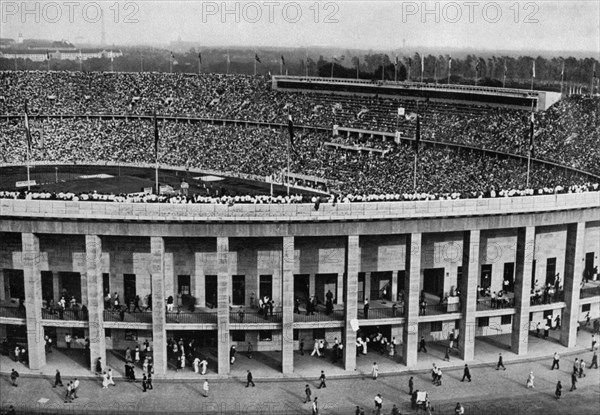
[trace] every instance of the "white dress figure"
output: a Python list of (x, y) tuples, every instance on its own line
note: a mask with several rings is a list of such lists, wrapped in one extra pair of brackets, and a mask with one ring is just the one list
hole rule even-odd
[(199, 373), (199, 366), (200, 360), (197, 356), (193, 361), (193, 365), (194, 371), (196, 374)]
[(107, 376), (108, 384), (115, 386), (115, 384), (113, 378), (112, 369), (109, 368), (108, 371)]
[(102, 376), (103, 378), (102, 384), (103, 388), (103, 389), (107, 389), (109, 384), (108, 376), (106, 372), (104, 372)]
[(527, 388), (535, 388), (534, 383), (535, 375), (534, 377), (533, 372), (530, 372), (527, 379)]
[(204, 375), (206, 374), (207, 368), (208, 363), (206, 359), (204, 359), (200, 362), (201, 370), (201, 374)]

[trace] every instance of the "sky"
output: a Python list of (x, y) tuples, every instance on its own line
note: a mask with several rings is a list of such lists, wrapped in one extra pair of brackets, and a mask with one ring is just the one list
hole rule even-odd
[[(0, 0), (0, 37), (16, 39), (21, 32), (24, 38), (66, 39), (74, 43), (100, 43), (103, 20), (106, 34), (106, 43), (118, 45), (152, 44), (165, 45), (180, 38), (184, 41), (197, 42), (199, 47), (238, 46), (257, 47), (307, 47), (314, 46), (382, 50), (430, 48), (449, 48), (509, 51), (560, 51), (589, 52), (590, 57), (598, 58), (600, 51), (600, 1), (443, 1), (330, 1), (326, 0), (294, 1), (92, 1), (83, 0), (28, 1), (25, 9), (24, 2)], [(102, 9), (103, 19), (99, 18)]]

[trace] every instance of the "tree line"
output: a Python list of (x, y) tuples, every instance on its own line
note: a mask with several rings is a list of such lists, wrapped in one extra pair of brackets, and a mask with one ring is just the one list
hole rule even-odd
[(433, 83), (474, 84), (490, 86), (522, 87), (529, 88), (535, 65), (535, 89), (560, 90), (560, 84), (581, 86), (588, 91), (598, 64), (593, 58), (555, 57), (551, 58), (524, 56), (493, 56), (485, 58), (470, 54), (460, 58), (453, 58), (448, 55), (431, 55), (392, 56), (382, 53), (368, 53), (360, 56), (340, 55), (326, 58), (322, 55), (317, 57), (299, 49), (283, 51), (273, 49), (256, 51), (245, 49), (201, 49), (191, 48), (184, 52), (172, 52), (168, 50), (155, 48), (124, 48), (122, 57), (83, 60), (83, 62), (51, 59), (50, 61), (36, 62), (29, 60), (0, 58), (0, 70), (49, 70), (139, 72), (208, 73), (252, 74), (256, 65), (256, 74), (265, 75), (281, 74), (377, 80), (418, 81)]

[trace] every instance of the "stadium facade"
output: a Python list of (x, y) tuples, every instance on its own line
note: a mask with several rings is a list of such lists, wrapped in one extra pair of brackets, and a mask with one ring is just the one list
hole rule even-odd
[[(44, 336), (53, 333), (60, 348), (66, 332), (90, 339), (91, 368), (100, 356), (105, 362), (107, 349), (123, 350), (149, 340), (153, 347), (155, 373), (160, 376), (167, 372), (167, 339), (187, 332), (204, 340), (206, 346), (216, 349), (219, 375), (230, 372), (229, 355), (231, 346), (252, 343), (255, 351), (279, 351), (282, 373), (294, 372), (294, 355), (302, 338), (310, 349), (315, 338), (324, 340), (329, 348), (337, 340), (343, 344), (343, 366), (348, 372), (356, 369), (356, 334), (382, 330), (389, 339), (396, 338), (402, 359), (399, 370), (416, 366), (421, 335), (428, 341), (446, 339), (454, 328), (461, 357), (467, 362), (476, 359), (476, 337), (511, 332), (511, 352), (527, 355), (529, 333), (538, 323), (561, 316), (560, 342), (569, 348), (575, 345), (578, 322), (589, 312), (594, 319), (600, 317), (600, 292), (582, 289), (582, 277), (598, 266), (600, 250), (600, 192), (510, 198), (335, 204), (283, 204), (187, 205), (27, 200), (0, 200), (0, 301), (14, 305), (0, 307), (0, 338), (21, 333), (28, 349), (30, 369), (45, 366)], [(144, 310), (150, 297), (151, 310), (127, 314), (124, 318), (105, 308), (105, 293), (119, 293), (121, 300), (139, 295)], [(73, 293), (88, 310), (88, 320), (77, 313), (60, 317), (47, 311), (49, 300), (59, 301), (62, 292)], [(257, 314), (257, 304), (265, 295), (274, 300), (274, 311), (266, 316)], [(505, 291), (505, 302), (477, 294), (478, 288), (489, 288), (491, 292)], [(319, 299), (316, 315), (305, 313), (305, 296)], [(559, 288), (550, 295), (535, 297), (535, 291), (545, 284)], [(334, 308), (324, 314), (322, 302), (332, 295)], [(175, 310), (167, 312), (167, 298), (174, 297)], [(25, 310), (17, 313), (16, 304), (23, 295)], [(295, 312), (296, 299), (300, 300), (300, 313)], [(371, 308), (366, 312), (364, 302), (368, 300)]]

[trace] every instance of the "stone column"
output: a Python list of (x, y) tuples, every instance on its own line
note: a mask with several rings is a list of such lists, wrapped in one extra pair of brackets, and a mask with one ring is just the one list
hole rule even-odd
[(357, 320), (358, 273), (360, 269), (359, 235), (350, 235), (347, 237), (346, 260), (346, 272), (347, 278), (345, 286), (345, 326), (343, 335), (344, 355), (344, 370), (353, 372), (356, 368), (356, 334), (352, 327), (351, 322)]
[(151, 237), (150, 245), (151, 249), (151, 259), (152, 309), (153, 352), (154, 368), (156, 376), (165, 376), (167, 369), (166, 316), (165, 265), (165, 245), (163, 237)]
[(396, 270), (392, 271), (391, 288), (391, 300), (392, 302), (396, 302), (398, 297), (398, 271)]
[(337, 276), (337, 283), (336, 285), (337, 291), (335, 294), (335, 298), (336, 304), (342, 304), (343, 302), (344, 288), (344, 274), (342, 273), (338, 273)]
[(515, 314), (513, 318), (511, 341), (511, 350), (518, 355), (523, 355), (527, 353), (528, 347), (530, 304), (530, 296), (532, 273), (532, 268), (535, 250), (535, 227), (527, 227), (525, 228), (519, 228), (517, 234), (517, 242), (514, 291)]
[(205, 253), (195, 253), (195, 274), (193, 279), (196, 281), (192, 284), (193, 290), (193, 294), (196, 299), (196, 307), (206, 307), (205, 282), (205, 273), (204, 269)]
[(568, 224), (567, 231), (565, 257), (565, 269), (563, 275), (564, 300), (566, 304), (562, 316), (561, 323), (560, 340), (561, 344), (569, 348), (574, 347), (577, 341), (577, 331), (579, 311), (580, 293), (580, 283), (583, 276), (585, 262), (585, 222)]
[(4, 271), (0, 269), (0, 301), (4, 301), (5, 299), (5, 280)]
[(371, 272), (365, 272), (364, 281), (364, 299), (368, 299), (370, 303), (373, 300), (370, 295), (371, 289)]
[(294, 237), (287, 236), (283, 237), (282, 256), (282, 311), (283, 315), (282, 320), (282, 372), (286, 374), (293, 373), (294, 367), (294, 358), (293, 353), (294, 349), (293, 324), (294, 317), (293, 313), (294, 301)]
[(476, 291), (479, 277), (480, 259), (480, 230), (474, 230), (472, 231), (465, 231), (463, 237), (463, 255), (462, 262), (463, 276), (460, 289), (461, 293), (460, 299), (461, 303), (461, 310), (463, 317), (459, 323), (459, 335), (458, 342), (459, 354), (464, 361), (470, 361), (474, 360), (476, 320), (475, 315), (477, 303), (477, 295)]
[(314, 296), (316, 291), (316, 274), (310, 274), (309, 277), (309, 294), (310, 296)]
[(422, 242), (422, 233), (414, 233), (407, 236), (406, 241), (405, 294), (406, 308), (405, 315), (405, 321), (403, 333), (403, 361), (407, 367), (414, 367), (417, 363), (417, 354), (419, 338), (418, 333), (419, 304), (421, 264)]
[(22, 259), (23, 267), (26, 316), (29, 368), (35, 370), (40, 369), (46, 364), (46, 360), (44, 340), (44, 329), (42, 325), (42, 294), (41, 275), (39, 263), (40, 259), (40, 253), (39, 240), (38, 236), (32, 233), (22, 233)]
[(229, 374), (230, 367), (229, 356), (230, 340), (229, 317), (229, 299), (231, 295), (231, 279), (229, 275), (229, 237), (217, 237), (217, 265), (218, 269), (217, 278), (217, 285), (218, 289), (217, 296), (217, 312), (218, 334), (218, 371), (219, 375), (224, 375)]
[(86, 253), (86, 280), (88, 295), (88, 300), (87, 304), (89, 317), (90, 365), (90, 370), (94, 372), (96, 361), (100, 358), (105, 366), (106, 364), (106, 349), (104, 323), (103, 314), (104, 310), (102, 268), (102, 241), (100, 237), (96, 235), (85, 235)]

